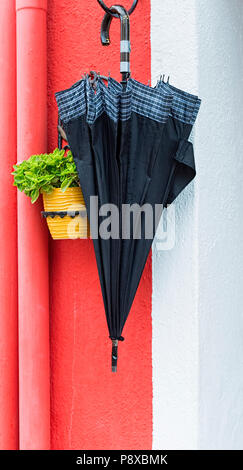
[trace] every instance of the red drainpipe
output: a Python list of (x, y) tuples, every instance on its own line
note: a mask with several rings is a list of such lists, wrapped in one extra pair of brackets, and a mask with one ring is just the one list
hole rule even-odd
[[(50, 449), (50, 385), (49, 354), (49, 292), (48, 269), (48, 237), (45, 222), (41, 220), (40, 212), (41, 208), (41, 201), (32, 206), (30, 200), (23, 193), (18, 193), (18, 257), (19, 289), (19, 411), (20, 449)], [(47, 131), (47, 113), (46, 109), (47, 93), (46, 20), (47, 0), (16, 0), (17, 28), (17, 153), (19, 162), (33, 154), (46, 151)]]
[(16, 223), (17, 219), (16, 208), (16, 190), (13, 186), (13, 177), (11, 176), (12, 166), (16, 161), (16, 45), (15, 0), (1, 0), (0, 5), (0, 63), (1, 67), (0, 82), (0, 113), (1, 147), (0, 182), (1, 191), (0, 206), (1, 223), (0, 229), (0, 337), (0, 446), (2, 450), (16, 450), (18, 446), (18, 342), (17, 307), (17, 236)]

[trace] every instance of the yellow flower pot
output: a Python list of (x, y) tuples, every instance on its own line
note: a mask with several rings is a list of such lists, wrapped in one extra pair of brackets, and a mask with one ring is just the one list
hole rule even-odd
[(82, 191), (80, 187), (70, 187), (63, 193), (60, 188), (56, 188), (49, 194), (43, 193), (44, 212), (55, 212), (76, 211), (80, 211), (81, 215), (77, 215), (73, 217), (66, 215), (62, 218), (57, 215), (55, 217), (47, 216), (46, 220), (52, 237), (54, 239), (76, 239), (89, 238), (90, 234), (89, 226), (87, 216), (85, 213), (86, 209)]

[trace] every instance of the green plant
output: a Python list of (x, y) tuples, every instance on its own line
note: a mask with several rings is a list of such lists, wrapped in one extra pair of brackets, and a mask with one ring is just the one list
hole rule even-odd
[(31, 202), (34, 203), (38, 198), (40, 193), (44, 192), (49, 193), (55, 188), (60, 188), (64, 192), (69, 187), (79, 186), (78, 174), (76, 168), (71, 151), (68, 151), (66, 156), (64, 150), (55, 149), (52, 153), (48, 154), (33, 155), (28, 159), (19, 164), (13, 166), (14, 170), (12, 174), (14, 177), (14, 185), (21, 191), (31, 198)]

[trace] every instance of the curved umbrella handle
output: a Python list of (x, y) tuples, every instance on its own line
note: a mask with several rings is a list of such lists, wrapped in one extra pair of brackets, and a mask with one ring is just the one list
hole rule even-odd
[(110, 45), (110, 27), (113, 16), (109, 13), (106, 13), (102, 21), (101, 28), (101, 42), (103, 46), (106, 46)]
[(115, 5), (110, 8), (110, 12), (105, 15), (102, 22), (101, 31), (101, 40), (103, 45), (110, 45), (109, 31), (112, 18), (111, 13), (116, 12), (120, 19), (121, 29), (120, 52), (120, 71), (122, 74), (122, 83), (125, 87), (126, 81), (130, 74), (130, 54), (131, 50), (130, 41), (130, 24), (129, 15), (126, 9), (119, 5)]
[[(129, 13), (124, 9), (126, 8), (121, 7), (118, 5), (113, 5), (115, 6), (111, 6), (110, 11), (111, 9), (111, 13), (106, 13), (104, 16), (101, 27), (101, 39), (102, 45), (106, 46), (110, 44), (110, 28), (111, 22), (113, 18), (112, 11), (116, 9), (118, 7), (122, 8), (123, 11), (121, 11), (119, 16), (118, 17), (122, 20), (120, 21), (126, 22), (126, 15)], [(130, 40), (130, 31), (123, 31), (121, 29), (121, 40)]]
[[(97, 0), (100, 5), (104, 10), (104, 11), (112, 16), (117, 17), (118, 19), (119, 15), (111, 11), (111, 9), (107, 7), (103, 1), (104, 0)], [(128, 14), (131, 15), (135, 9), (137, 5), (138, 1), (139, 0), (134, 0), (132, 5), (130, 9), (128, 10)]]

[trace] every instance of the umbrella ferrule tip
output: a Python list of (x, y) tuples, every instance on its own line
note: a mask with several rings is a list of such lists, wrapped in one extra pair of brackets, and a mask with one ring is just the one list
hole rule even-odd
[(112, 339), (112, 355), (111, 360), (112, 372), (117, 372), (117, 368), (118, 352), (118, 339)]

